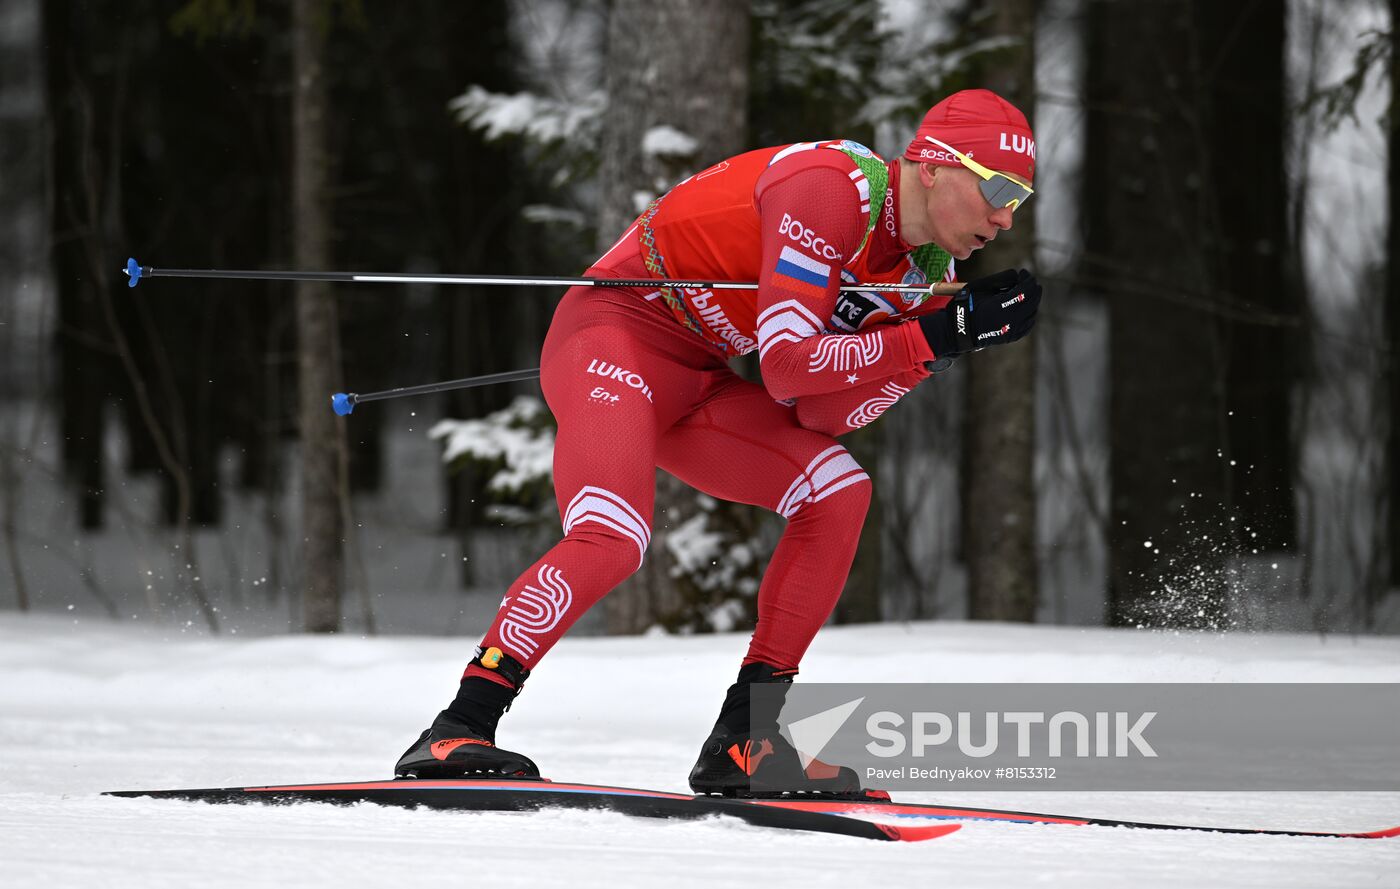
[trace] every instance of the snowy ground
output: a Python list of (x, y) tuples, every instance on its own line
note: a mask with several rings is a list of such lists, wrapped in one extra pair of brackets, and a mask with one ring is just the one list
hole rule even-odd
[[(1266, 887), (1400, 886), (1400, 842), (1226, 836), (973, 823), (952, 836), (916, 845), (756, 830), (724, 822), (665, 823), (586, 813), (471, 814), (360, 807), (236, 807), (99, 797), (99, 790), (357, 779), (386, 776), (393, 760), (448, 697), (473, 641), (399, 637), (218, 639), (109, 623), (0, 615), (0, 880), (7, 886), (376, 886), (417, 882), (471, 886), (881, 886)], [(845, 665), (859, 652), (861, 678), (876, 681), (1400, 681), (1400, 639), (1293, 636), (1208, 636), (938, 623), (825, 630), (804, 665), (805, 681), (849, 681)], [(743, 636), (569, 639), (553, 652), (503, 726), (501, 741), (529, 753), (558, 779), (679, 789), (746, 643)], [(1400, 794), (1025, 793), (908, 795), (903, 798), (1133, 819), (1333, 830), (1371, 829), (1400, 824)]]

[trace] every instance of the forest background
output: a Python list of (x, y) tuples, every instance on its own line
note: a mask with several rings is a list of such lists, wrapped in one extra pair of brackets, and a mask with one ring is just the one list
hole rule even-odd
[[(532, 382), (364, 406), (343, 420), (328, 411), (328, 396), (532, 367), (559, 290), (155, 279), (129, 290), (121, 270), (130, 255), (158, 267), (577, 275), (668, 184), (749, 147), (848, 137), (894, 157), (930, 104), (957, 88), (992, 87), (1026, 110), (1037, 130), (1037, 193), (1009, 234), (959, 269), (964, 280), (1005, 267), (1031, 267), (1047, 288), (1041, 320), (1030, 339), (968, 358), (920, 387), (878, 422), (842, 440), (873, 474), (877, 494), (836, 623), (958, 618), (1083, 625), (1397, 633), (1400, 620), (1400, 370), (1393, 351), (1400, 325), (1400, 152), (1396, 140), (1396, 0), (1210, 3), (1193, 0), (717, 0), (379, 4), (368, 0), (0, 1), (0, 254), (7, 269), (0, 300), (0, 608), (161, 623), (193, 632), (480, 632), (510, 581), (560, 533), (547, 468), (553, 433)], [(584, 619), (581, 632), (704, 632), (745, 627), (780, 518), (698, 496), (662, 473), (648, 565)]]

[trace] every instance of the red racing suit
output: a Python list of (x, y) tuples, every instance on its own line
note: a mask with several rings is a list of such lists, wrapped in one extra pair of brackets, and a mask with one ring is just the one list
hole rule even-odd
[[(898, 237), (898, 169), (849, 141), (794, 144), (740, 154), (691, 177), (654, 202), (590, 271), (595, 277), (759, 281), (759, 290), (572, 287), (557, 309), (541, 354), (541, 388), (558, 423), (553, 476), (564, 537), (512, 584), (480, 645), (502, 649), (531, 670), (580, 615), (639, 567), (649, 546), (657, 466), (713, 497), (772, 509), (788, 521), (758, 592), (758, 622), (745, 660), (793, 670), (833, 608), (848, 575), (870, 496), (870, 478), (833, 436), (870, 423), (929, 373), (923, 365), (934, 358), (918, 325), (903, 320), (947, 303), (923, 294), (838, 293), (839, 282), (952, 280), (952, 259), (932, 245), (913, 250)], [(726, 359), (758, 349), (764, 385), (747, 382), (730, 370)], [(510, 684), (478, 662), (467, 673)]]
[(679, 183), (650, 207), (589, 272), (597, 276), (759, 281), (759, 290), (656, 289), (638, 294), (664, 304), (676, 321), (730, 357), (758, 349), (765, 388), (777, 399), (795, 399), (802, 425), (838, 436), (869, 423), (928, 374), (923, 365), (933, 357), (918, 326), (890, 322), (944, 307), (949, 298), (916, 293), (838, 292), (840, 284), (954, 280), (952, 258), (934, 244), (915, 249), (900, 239), (898, 210), (899, 164), (885, 162), (859, 143), (843, 140), (803, 143), (756, 150), (726, 160)]

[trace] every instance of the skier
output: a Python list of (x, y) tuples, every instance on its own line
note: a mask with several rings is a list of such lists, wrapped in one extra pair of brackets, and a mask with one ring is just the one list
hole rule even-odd
[[(954, 355), (1016, 341), (1034, 325), (1042, 288), (1027, 271), (1007, 271), (972, 282), (955, 298), (839, 291), (841, 283), (954, 281), (954, 266), (1013, 225), (1013, 212), (1031, 196), (1036, 146), (1024, 114), (989, 90), (966, 90), (930, 108), (902, 157), (888, 162), (850, 140), (808, 142), (751, 151), (725, 160), (681, 182), (651, 204), (587, 274), (598, 277), (759, 281), (758, 291), (669, 288), (571, 288), (557, 307), (541, 355), (541, 389), (558, 423), (554, 478), (564, 537), (512, 584), (461, 680), (456, 697), (398, 761), (395, 774), (404, 777), (539, 776), (530, 758), (495, 746), (497, 723), (545, 654), (584, 612), (639, 567), (650, 542), (656, 466), (713, 497), (772, 509), (788, 521), (757, 593), (758, 618), (751, 644), (689, 779), (696, 793), (755, 794), (785, 791), (859, 793), (855, 772), (814, 762), (804, 769), (767, 714), (750, 724), (750, 685), (789, 682), (844, 586), (868, 505), (872, 482), (835, 437), (871, 422)], [(746, 382), (729, 369), (728, 357), (758, 350), (763, 385)]]

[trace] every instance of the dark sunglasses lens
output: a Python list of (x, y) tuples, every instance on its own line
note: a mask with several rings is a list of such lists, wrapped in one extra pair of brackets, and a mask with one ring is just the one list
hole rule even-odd
[(988, 180), (982, 180), (980, 184), (981, 190), (984, 196), (994, 207), (1001, 208), (1016, 202), (1018, 207), (1028, 199), (1030, 193), (1025, 187), (1006, 177), (998, 175)]

